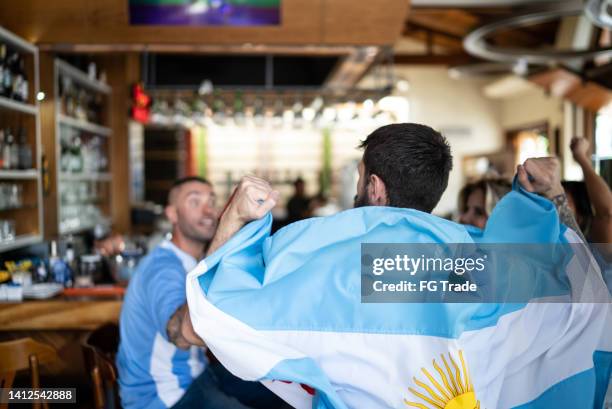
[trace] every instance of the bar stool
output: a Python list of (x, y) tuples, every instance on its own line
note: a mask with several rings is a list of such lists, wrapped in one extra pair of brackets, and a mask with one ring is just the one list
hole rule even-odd
[(82, 345), (86, 368), (91, 377), (93, 387), (94, 403), (96, 409), (112, 408), (120, 408), (120, 401), (118, 393), (117, 372), (115, 365), (115, 357), (118, 350), (119, 338), (119, 329), (117, 325), (112, 323), (108, 323), (101, 326), (89, 333)]
[[(0, 342), (0, 388), (11, 388), (17, 371), (24, 370), (29, 368), (31, 379), (31, 387), (35, 389), (40, 387), (39, 365), (44, 365), (56, 361), (58, 357), (56, 350), (50, 346), (36, 341), (30, 338), (21, 339), (4, 342)], [(37, 409), (41, 407), (41, 402), (34, 402), (33, 407)], [(0, 409), (7, 409), (9, 404), (0, 404)], [(42, 407), (48, 409), (48, 402), (42, 402)]]

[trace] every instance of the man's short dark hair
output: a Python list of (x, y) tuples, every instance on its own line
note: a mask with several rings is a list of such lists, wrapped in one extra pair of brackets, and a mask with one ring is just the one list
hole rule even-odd
[(360, 148), (364, 149), (363, 161), (365, 168), (365, 176), (376, 175), (384, 182), (388, 196), (389, 206), (415, 209), (430, 213), (439, 201), (448, 184), (449, 173), (452, 168), (452, 157), (449, 145), (446, 140), (440, 133), (425, 125), (410, 123), (403, 123), (384, 126), (374, 131), (361, 143)]
[(206, 179), (198, 176), (189, 176), (183, 177), (178, 179), (174, 181), (168, 193), (167, 202), (169, 205), (172, 201), (173, 192), (177, 191), (177, 188), (187, 183), (193, 182), (197, 182), (211, 186), (212, 186), (210, 182)]

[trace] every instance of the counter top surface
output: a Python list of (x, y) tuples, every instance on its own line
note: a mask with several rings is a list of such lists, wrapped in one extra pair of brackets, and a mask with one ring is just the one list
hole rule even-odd
[(59, 295), (50, 299), (38, 300), (24, 300), (20, 302), (0, 302), (0, 331), (41, 330), (92, 330), (105, 323), (112, 322), (117, 323), (121, 308), (123, 296), (118, 294), (106, 295)]

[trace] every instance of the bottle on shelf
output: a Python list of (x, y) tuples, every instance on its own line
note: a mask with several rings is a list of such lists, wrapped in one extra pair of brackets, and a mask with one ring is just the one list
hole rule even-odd
[(1, 170), (5, 168), (4, 163), (4, 151), (5, 139), (4, 130), (0, 129), (0, 170)]
[(10, 128), (7, 128), (5, 135), (7, 142), (9, 146), (9, 169), (17, 169), (19, 162), (19, 147), (15, 138), (15, 136)]
[(51, 243), (51, 254), (49, 260), (49, 266), (54, 283), (55, 282), (61, 284), (65, 286), (71, 282), (71, 277), (70, 272), (68, 266), (65, 261), (58, 256), (57, 243), (54, 239)]
[(71, 171), (76, 173), (80, 173), (83, 171), (83, 167), (84, 163), (82, 153), (82, 142), (80, 136), (74, 136), (72, 143), (72, 156)]
[(26, 129), (22, 127), (19, 132), (19, 146), (18, 155), (19, 169), (25, 170), (33, 168), (33, 162), (32, 151), (31, 147), (28, 142), (27, 137), (27, 133)]
[(17, 78), (18, 62), (19, 56), (16, 51), (12, 51), (9, 53), (8, 62), (7, 62), (9, 69), (9, 80), (6, 80), (5, 76), (5, 91), (9, 98), (15, 99), (15, 86)]
[(12, 136), (10, 128), (6, 128), (4, 132), (4, 142), (2, 151), (3, 163), (3, 169), (13, 169), (13, 156), (14, 148), (13, 150), (14, 141), (14, 137)]
[(4, 90), (4, 82), (5, 70), (9, 70), (8, 69), (6, 62), (7, 50), (6, 44), (2, 43), (0, 43), (0, 96), (6, 96)]
[(69, 272), (68, 277), (66, 281), (66, 287), (72, 287), (73, 279), (77, 273), (76, 268), (77, 270), (77, 264), (76, 255), (74, 247), (73, 238), (71, 234), (67, 240), (65, 253), (64, 260), (68, 268)]
[(15, 54), (9, 54), (8, 48), (7, 48), (5, 61), (4, 64), (3, 76), (2, 91), (3, 96), (10, 98), (11, 96), (13, 79), (12, 74), (12, 59)]
[(85, 121), (87, 120), (87, 102), (86, 104), (87, 96), (87, 92), (83, 89), (79, 89), (76, 99), (76, 103), (75, 110), (74, 114), (77, 119)]
[(19, 99), (23, 102), (27, 102), (29, 95), (29, 83), (26, 72), (25, 67), (25, 58), (21, 57), (18, 64), (18, 71), (21, 78), (19, 86), (16, 91)]
[(19, 54), (15, 53), (13, 59), (13, 68), (11, 97), (15, 100), (19, 101), (24, 102), (25, 100), (22, 95), (25, 78), (25, 73), (23, 59)]

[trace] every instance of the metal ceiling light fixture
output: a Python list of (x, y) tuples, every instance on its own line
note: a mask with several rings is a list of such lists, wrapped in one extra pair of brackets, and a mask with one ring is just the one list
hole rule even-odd
[(591, 22), (601, 28), (612, 28), (612, 0), (588, 0), (585, 7), (585, 13)]
[[(583, 4), (578, 5), (574, 2), (555, 4), (554, 9), (520, 15), (482, 26), (469, 33), (463, 40), (464, 47), (469, 54), (492, 61), (505, 62), (515, 62), (522, 60), (527, 64), (546, 65), (555, 62), (566, 62), (574, 60), (587, 60), (606, 55), (612, 55), (612, 47), (580, 50), (581, 49), (559, 49), (537, 50), (526, 48), (498, 47), (487, 43), (486, 37), (500, 31), (519, 28), (549, 21), (564, 17), (581, 15), (584, 11)], [(608, 2), (611, 0), (599, 0)]]

